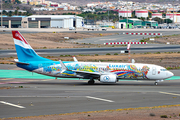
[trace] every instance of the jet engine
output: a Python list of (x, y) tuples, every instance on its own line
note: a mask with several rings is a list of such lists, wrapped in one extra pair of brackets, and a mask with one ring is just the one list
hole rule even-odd
[(117, 76), (115, 75), (101, 75), (100, 78), (100, 82), (103, 82), (106, 83), (104, 82), (109, 83), (116, 83), (117, 81)]

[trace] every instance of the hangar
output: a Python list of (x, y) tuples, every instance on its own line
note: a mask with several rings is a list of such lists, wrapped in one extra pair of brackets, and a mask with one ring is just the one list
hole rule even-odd
[(75, 15), (31, 15), (33, 16), (29, 16), (25, 18), (23, 18), (22, 23), (23, 23), (23, 27), (30, 28), (67, 28), (71, 27), (80, 28), (82, 27), (82, 24), (83, 18)]
[[(3, 23), (2, 23), (4, 27), (9, 28), (17, 28), (21, 27), (21, 23), (22, 17), (3, 17)], [(0, 25), (1, 27), (1, 23), (0, 21)]]

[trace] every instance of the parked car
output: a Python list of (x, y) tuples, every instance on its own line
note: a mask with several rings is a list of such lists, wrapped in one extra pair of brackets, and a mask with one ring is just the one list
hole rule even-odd
[(76, 28), (74, 27), (69, 27), (69, 30), (76, 30)]
[(102, 28), (102, 31), (107, 31), (107, 29), (106, 28)]

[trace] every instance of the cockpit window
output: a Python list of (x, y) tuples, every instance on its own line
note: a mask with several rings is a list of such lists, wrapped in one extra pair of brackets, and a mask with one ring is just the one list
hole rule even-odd
[(162, 71), (167, 71), (167, 69), (159, 69)]

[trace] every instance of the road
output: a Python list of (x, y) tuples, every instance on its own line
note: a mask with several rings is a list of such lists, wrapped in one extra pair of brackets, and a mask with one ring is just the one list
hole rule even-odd
[[(0, 118), (17, 117), (23, 116), (24, 117), (29, 116), (33, 116), (53, 114), (67, 113), (76, 112), (91, 111), (111, 109), (129, 108), (155, 106), (165, 105), (180, 104), (180, 90), (179, 92), (180, 84), (180, 79), (174, 80), (169, 80), (159, 83), (158, 86), (154, 86), (154, 81), (144, 81), (146, 82), (138, 81), (121, 81), (115, 84), (105, 84), (98, 82), (94, 85), (88, 85), (86, 80), (60, 79), (36, 79), (28, 78), (30, 79), (20, 78), (0, 78), (0, 88), (4, 87), (8, 87), (11, 89), (0, 89)], [(0, 65), (1, 70), (15, 70), (17, 66), (11, 65)], [(175, 70), (172, 72), (179, 76), (179, 70)], [(7, 72), (7, 76), (11, 73)]]

